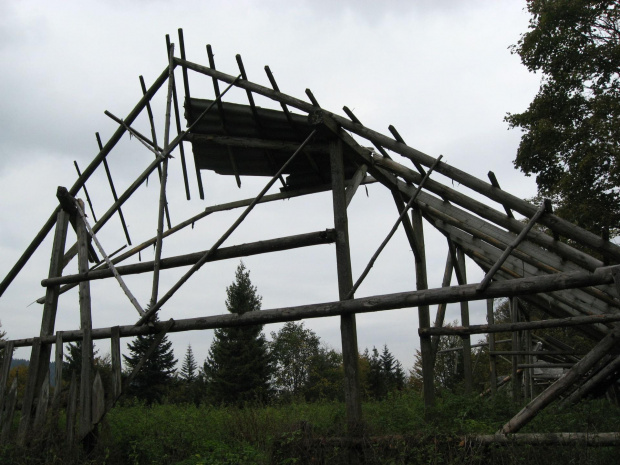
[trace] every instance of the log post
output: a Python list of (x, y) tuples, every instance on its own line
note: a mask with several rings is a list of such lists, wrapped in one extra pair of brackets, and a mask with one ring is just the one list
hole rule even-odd
[(6, 408), (2, 411), (1, 420), (2, 418), (1, 425), (0, 441), (2, 444), (6, 444), (9, 438), (13, 423), (13, 418), (17, 400), (17, 375), (14, 379), (6, 397)]
[[(64, 253), (67, 233), (70, 217), (70, 213), (63, 209), (58, 212), (56, 227), (53, 243), (48, 278), (56, 278), (62, 275)], [(59, 285), (47, 287), (45, 297), (40, 332), (40, 337), (50, 336), (54, 334), (55, 325), (60, 289)], [(43, 385), (45, 377), (48, 375), (52, 346), (47, 344), (41, 346), (40, 359), (38, 366), (34, 395), (37, 396)]]
[(25, 445), (27, 436), (30, 431), (32, 416), (32, 408), (35, 397), (36, 380), (36, 376), (38, 372), (38, 365), (40, 361), (41, 345), (41, 339), (37, 337), (33, 339), (29, 368), (29, 372), (23, 400), (22, 403), (21, 416), (18, 431), (18, 445)]
[[(345, 299), (353, 287), (353, 282), (350, 257), (348, 230), (348, 221), (346, 209), (346, 201), (344, 181), (344, 167), (342, 141), (338, 139), (330, 143), (331, 178), (333, 197), (334, 223), (336, 232), (336, 256), (339, 296), (341, 300)], [(355, 314), (341, 315), (341, 334), (345, 384), (345, 397), (348, 431), (350, 435), (357, 435), (360, 431), (362, 417), (361, 406), (361, 397), (359, 381), (358, 351)]]
[(120, 396), (122, 388), (122, 379), (121, 375), (122, 369), (121, 362), (120, 339), (120, 330), (119, 325), (111, 328), (111, 336), (110, 340), (111, 346), (112, 379), (112, 392), (110, 398), (112, 404), (114, 399), (118, 398)]
[(63, 351), (63, 332), (59, 330), (56, 334), (55, 353), (55, 385), (53, 397), (52, 401), (52, 405), (55, 409), (57, 407), (60, 400), (60, 395), (62, 387), (63, 361), (64, 356)]
[[(489, 344), (490, 383), (490, 389), (493, 396), (497, 391), (497, 373), (496, 366), (495, 343), (495, 333), (488, 334)], [(487, 323), (490, 325), (494, 325), (494, 299), (490, 298), (492, 299), (487, 299)]]
[[(442, 287), (449, 287), (452, 278), (453, 268), (452, 256), (450, 252), (448, 252), (446, 262), (442, 283)], [(435, 327), (443, 327), (447, 305), (445, 302), (438, 305), (434, 326)], [(431, 338), (433, 367), (435, 363), (440, 340), (440, 336), (434, 336)]]
[[(522, 377), (518, 371), (519, 359), (518, 355), (515, 354), (511, 356), (512, 370), (512, 393), (513, 401), (517, 403), (521, 401), (521, 383)], [(512, 323), (519, 323), (519, 305), (518, 298), (514, 297), (510, 301), (510, 314)], [(518, 331), (512, 331), (512, 351), (516, 352), (520, 351), (520, 336)]]
[(2, 368), (0, 372), (0, 414), (3, 410), (4, 406), (4, 402), (8, 379), (9, 379), (10, 368), (12, 360), (14, 347), (14, 341), (8, 341), (3, 351)]
[[(471, 339), (469, 335), (462, 335), (464, 377), (466, 394), (471, 394), (473, 387), (472, 362), (471, 357)], [(465, 261), (465, 255), (460, 246), (457, 250), (457, 260), (455, 264), (459, 269), (460, 275), (462, 282), (459, 282), (460, 285), (467, 284), (467, 279)], [(462, 301), (460, 304), (462, 326), (469, 327), (469, 305), (467, 301)]]
[[(83, 334), (82, 343), (82, 359), (79, 400), (80, 423), (79, 428), (79, 437), (83, 437), (90, 431), (91, 427), (92, 385), (93, 350), (91, 308), (90, 286), (88, 281), (79, 283), (79, 296), (81, 329)], [(79, 215), (76, 219), (77, 227), (78, 261), (78, 273), (84, 273), (88, 271), (88, 251), (89, 237), (84, 220)]]
[[(412, 208), (411, 212), (412, 224), (414, 236), (414, 255), (416, 274), (416, 286), (417, 290), (424, 290), (428, 289), (428, 285), (424, 239), (422, 213), (418, 208)], [(432, 343), (430, 336), (420, 336), (420, 351), (422, 358), (423, 391), (426, 417), (430, 419), (431, 412), (430, 410), (435, 404), (434, 377), (434, 365)], [(422, 305), (418, 307), (418, 312), (419, 328), (430, 328), (430, 312), (429, 305)]]

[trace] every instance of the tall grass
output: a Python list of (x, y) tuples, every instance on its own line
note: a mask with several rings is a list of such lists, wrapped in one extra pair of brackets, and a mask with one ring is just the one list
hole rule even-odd
[[(0, 463), (49, 464), (57, 463), (124, 464), (261, 464), (348, 463), (352, 453), (366, 463), (388, 464), (422, 463), (526, 463), (530, 464), (613, 463), (616, 451), (611, 448), (588, 449), (582, 446), (536, 448), (528, 447), (476, 448), (460, 443), (464, 435), (493, 433), (520, 408), (506, 398), (484, 399), (444, 394), (426, 420), (423, 403), (418, 394), (408, 392), (391, 396), (387, 400), (364, 403), (363, 410), (365, 423), (363, 439), (353, 450), (342, 442), (346, 434), (345, 406), (339, 402), (307, 403), (302, 402), (282, 405), (250, 406), (243, 408), (164, 404), (150, 407), (140, 403), (127, 403), (112, 410), (108, 415), (100, 431), (97, 446), (88, 456), (78, 450), (68, 453), (57, 440), (24, 449), (13, 446), (0, 446)], [(614, 431), (620, 430), (620, 410), (603, 401), (589, 401), (567, 410), (552, 406), (539, 415), (523, 432)]]

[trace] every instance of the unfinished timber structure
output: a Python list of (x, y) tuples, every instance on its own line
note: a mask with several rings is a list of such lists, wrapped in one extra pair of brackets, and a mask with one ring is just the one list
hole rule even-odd
[[(392, 125), (387, 136), (366, 127), (346, 106), (344, 117), (322, 108), (309, 89), (306, 101), (281, 92), (269, 68), (265, 67), (270, 87), (249, 81), (240, 56), (236, 56), (239, 69), (230, 75), (216, 69), (211, 48), (207, 46), (209, 66), (186, 60), (182, 31), (177, 48), (168, 40), (168, 60), (160, 76), (145, 91), (134, 109), (122, 119), (108, 113), (119, 125), (105, 145), (98, 139), (100, 151), (69, 189), (58, 188), (58, 206), (0, 285), (1, 296), (48, 234), (55, 229), (48, 277), (41, 282), (45, 290), (40, 332), (30, 338), (0, 342), (5, 354), (0, 374), (0, 439), (16, 438), (23, 445), (43, 426), (50, 411), (60, 407), (59, 388), (50, 393), (49, 370), (51, 355), (55, 353), (57, 381), (62, 378), (63, 343), (82, 341), (82, 369), (79, 383), (73, 378), (67, 404), (67, 439), (72, 442), (88, 438), (132, 380), (135, 371), (122, 383), (121, 374), (120, 338), (157, 333), (155, 344), (167, 333), (242, 325), (263, 324), (330, 316), (340, 316), (348, 429), (354, 436), (363, 422), (359, 384), (356, 314), (406, 308), (417, 308), (426, 407), (431, 410), (435, 400), (433, 374), (439, 339), (448, 334), (461, 336), (466, 386), (472, 387), (471, 334), (490, 334), (489, 390), (499, 388), (494, 358), (504, 355), (511, 358), (514, 395), (523, 395), (524, 409), (506, 423), (497, 436), (516, 433), (545, 406), (559, 399), (577, 401), (592, 389), (614, 385), (620, 373), (618, 342), (620, 338), (620, 247), (554, 215), (548, 201), (535, 206), (502, 190), (491, 172), (485, 181), (408, 146)], [(322, 244), (335, 244), (339, 295), (332, 301), (232, 315), (202, 316), (158, 322), (157, 313), (198, 270), (209, 262)], [(332, 229), (236, 246), (222, 247), (233, 232), (260, 203), (332, 191), (334, 224)], [(186, 198), (190, 197), (187, 145), (191, 146), (200, 197), (205, 198), (200, 169), (234, 177), (239, 184), (242, 176), (262, 176), (270, 180), (255, 198), (212, 206), (174, 226), (167, 222), (167, 175), (172, 152), (182, 168)], [(359, 277), (352, 274), (349, 246), (347, 207), (360, 185), (373, 182), (388, 189), (393, 199), (394, 225)], [(117, 213), (131, 245), (121, 207), (156, 169), (161, 183), (155, 236), (112, 258), (107, 255), (96, 234)], [(403, 229), (413, 254), (416, 275), (410, 291), (356, 298), (355, 292), (398, 227)], [(232, 209), (242, 212), (225, 233), (207, 250), (179, 256), (162, 257), (162, 244), (168, 237), (211, 214)], [(90, 286), (100, 279), (116, 279), (127, 296), (127, 306), (138, 312), (135, 325), (92, 328)], [(132, 136), (154, 154), (154, 159), (125, 191), (117, 195), (106, 159), (124, 135)], [(114, 195), (114, 204), (91, 226), (84, 213), (85, 205), (76, 197), (94, 171), (104, 168)], [(552, 343), (542, 346), (548, 350), (534, 351), (530, 330), (574, 326), (596, 342), (592, 350), (578, 355)], [(17, 400), (16, 386), (7, 383), (13, 349), (31, 346), (30, 368), (17, 432), (10, 429)], [(446, 261), (442, 287), (429, 290), (424, 228), (434, 228), (446, 238)], [(80, 329), (55, 331), (59, 294), (79, 285)], [(104, 397), (93, 366), (93, 340), (109, 339), (113, 373), (112, 393)], [(537, 367), (530, 358), (537, 355), (566, 356), (553, 367), (563, 369), (541, 393), (532, 389)], [(152, 292), (149, 304), (139, 303), (122, 277), (139, 273), (152, 274)], [(149, 103), (158, 91), (167, 92), (163, 142), (159, 144)], [(512, 322), (497, 324), (493, 320), (493, 300), (497, 298), (511, 298)], [(474, 326), (469, 323), (468, 301), (487, 301), (488, 324)], [(189, 75), (212, 82), (213, 98), (200, 100), (190, 94)], [(189, 267), (183, 276), (168, 289), (160, 289), (160, 271), (177, 267)], [(461, 303), (461, 327), (443, 327), (445, 312), (448, 303)], [(476, 263), (486, 274), (481, 283), (467, 283), (465, 260)], [(544, 311), (545, 319), (530, 321), (518, 310), (520, 301)], [(152, 134), (144, 135), (131, 126), (142, 112), (148, 112)], [(225, 102), (226, 92), (234, 86), (247, 93), (247, 104)], [(512, 332), (510, 351), (496, 348), (495, 333)], [(257, 107), (254, 96), (269, 98), (281, 107), (277, 110)], [(155, 246), (153, 261), (135, 262), (140, 251)], [(69, 227), (76, 231), (77, 243), (67, 248), (66, 240)], [(78, 273), (63, 271), (77, 255)], [(176, 84), (180, 73), (184, 95), (180, 102)], [(462, 191), (462, 186), (476, 193), (476, 198)], [(280, 192), (268, 193), (275, 184), (280, 186)], [(437, 181), (437, 172), (450, 182)], [(525, 222), (515, 218), (515, 213), (527, 218)], [(453, 274), (458, 285), (451, 286)]]

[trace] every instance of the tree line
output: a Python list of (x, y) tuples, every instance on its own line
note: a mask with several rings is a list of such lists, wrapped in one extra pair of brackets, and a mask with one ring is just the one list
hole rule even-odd
[[(268, 341), (261, 325), (243, 326), (217, 329), (206, 359), (200, 364), (196, 359), (190, 343), (180, 363), (175, 357), (171, 342), (165, 336), (129, 386), (126, 398), (135, 398), (148, 404), (167, 402), (209, 403), (215, 405), (239, 405), (276, 402), (334, 400), (344, 400), (342, 354), (322, 343), (319, 336), (301, 322), (288, 322), (278, 331), (271, 332)], [(381, 399), (406, 387), (408, 378), (401, 364), (384, 345), (381, 351), (374, 347), (360, 354), (360, 383), (367, 399)], [(226, 307), (229, 312), (240, 315), (252, 311), (260, 311), (262, 298), (250, 279), (250, 272), (241, 261), (236, 271), (234, 280), (226, 290)], [(125, 377), (135, 368), (155, 339), (155, 335), (135, 337), (128, 345), (128, 355), (124, 355)], [(81, 343), (69, 343), (63, 368), (63, 377), (66, 383), (74, 372), (79, 376), (81, 368)], [(95, 367), (100, 373), (105, 384), (111, 380), (111, 364), (109, 355), (102, 356), (95, 350), (94, 359)]]

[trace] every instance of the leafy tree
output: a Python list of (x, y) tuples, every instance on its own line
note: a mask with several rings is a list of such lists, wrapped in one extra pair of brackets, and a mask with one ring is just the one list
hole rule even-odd
[(277, 332), (271, 332), (272, 342), (270, 346), (271, 352), (274, 363), (274, 377), (273, 384), (279, 394), (296, 396), (302, 393), (308, 381), (311, 369), (311, 361), (318, 355), (320, 346), (320, 339), (312, 330), (305, 328), (303, 323), (288, 322)]
[(318, 351), (310, 360), (310, 367), (307, 382), (304, 391), (306, 401), (331, 400), (344, 400), (344, 388), (343, 383), (344, 379), (342, 354), (321, 344)]
[[(177, 361), (174, 357), (174, 353), (172, 348), (172, 344), (165, 335), (164, 337), (144, 364), (133, 380), (128, 393), (144, 400), (149, 404), (163, 401), (167, 386), (173, 378)], [(138, 336), (131, 342), (127, 344), (130, 351), (130, 356), (123, 355), (126, 365), (129, 370), (133, 370), (138, 364), (155, 340), (156, 335), (148, 335), (144, 336)]]
[(197, 366), (193, 353), (192, 348), (190, 343), (187, 348), (181, 371), (181, 378), (190, 383), (196, 380), (197, 376), (196, 374)]
[[(209, 355), (203, 366), (206, 383), (208, 399), (213, 403), (236, 404), (240, 405), (246, 402), (266, 401), (270, 395), (269, 381), (273, 372), (267, 343), (263, 334), (261, 325), (224, 328), (215, 330), (215, 337), (209, 351)], [(236, 270), (235, 281), (226, 289), (227, 295), (226, 306), (229, 312), (240, 315), (248, 312), (261, 310), (261, 298), (258, 294), (256, 287), (252, 285), (248, 271), (242, 261)]]
[(620, 9), (618, 0), (529, 0), (526, 7), (532, 16), (528, 32), (523, 35), (511, 51), (520, 55), (523, 64), (532, 72), (542, 72), (542, 82), (538, 93), (525, 112), (507, 115), (506, 120), (512, 128), (522, 128), (523, 134), (514, 164), (527, 175), (536, 174), (539, 196), (550, 197), (557, 206), (557, 213), (567, 219), (598, 234), (617, 236), (620, 232), (620, 122)]
[(288, 322), (280, 331), (270, 333), (273, 340), (270, 345), (274, 369), (273, 384), (279, 395), (284, 398), (301, 397), (308, 401), (341, 399), (342, 390), (342, 357), (338, 352), (321, 345), (320, 339), (312, 330), (305, 328), (303, 323)]

